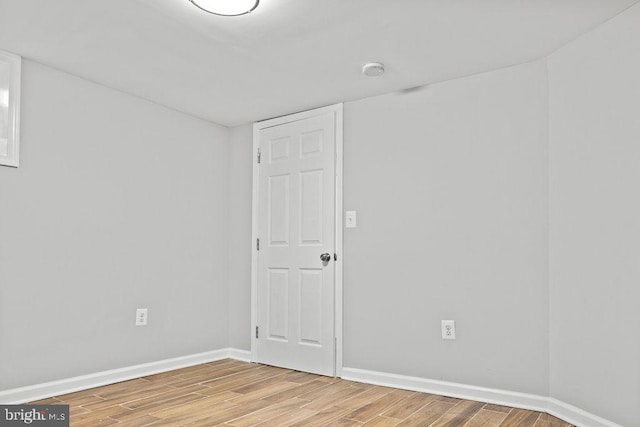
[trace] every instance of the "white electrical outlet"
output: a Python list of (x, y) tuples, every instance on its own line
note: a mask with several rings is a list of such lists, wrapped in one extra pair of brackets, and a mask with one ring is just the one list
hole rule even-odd
[(455, 328), (455, 321), (453, 320), (441, 320), (442, 339), (449, 340), (454, 340), (456, 339)]
[(138, 308), (136, 311), (136, 326), (145, 326), (147, 325), (148, 317), (148, 309), (146, 308)]

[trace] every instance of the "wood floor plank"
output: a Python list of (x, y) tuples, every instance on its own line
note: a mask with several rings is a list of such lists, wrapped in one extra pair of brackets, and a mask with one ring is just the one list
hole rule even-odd
[(250, 414), (243, 417), (235, 419), (222, 424), (226, 426), (241, 427), (252, 427), (264, 421), (255, 415)]
[(376, 416), (367, 422), (363, 424), (363, 427), (395, 427), (402, 421), (397, 419), (381, 416)]
[(88, 413), (91, 412), (87, 409), (77, 406), (70, 406), (69, 411), (70, 409), (70, 417), (74, 418), (79, 415)]
[(362, 423), (353, 420), (342, 418), (326, 425), (329, 427), (353, 427), (362, 426)]
[(343, 401), (336, 404), (336, 406), (347, 409), (355, 410), (376, 400), (393, 391), (393, 389), (382, 387), (370, 387), (372, 388), (367, 388), (361, 393), (353, 397)]
[(431, 425), (435, 427), (462, 427), (480, 411), (485, 404), (481, 402), (469, 401), (461, 401), (452, 408), (442, 417)]
[(132, 409), (136, 409), (155, 406), (170, 400), (201, 391), (208, 388), (198, 384), (182, 389), (173, 389), (167, 388), (164, 392), (145, 398), (123, 403), (122, 406)]
[(305, 420), (318, 413), (316, 411), (308, 410), (301, 408), (296, 408), (289, 411), (284, 412), (281, 414), (256, 425), (256, 427), (262, 427), (277, 426), (288, 427), (297, 422)]
[(95, 427), (113, 425), (119, 422), (115, 420), (110, 418), (103, 419), (93, 419), (78, 421), (73, 423), (73, 427)]
[(353, 387), (353, 384), (347, 381), (339, 380), (331, 383), (326, 383), (329, 385), (325, 388), (312, 390), (299, 396), (301, 399), (313, 401), (327, 395), (327, 394), (331, 394), (341, 391), (339, 390), (347, 389)]
[(97, 419), (103, 419), (109, 418), (114, 415), (118, 415), (132, 411), (128, 409), (117, 405), (97, 410), (91, 410), (88, 412), (79, 415), (75, 417), (76, 420)]
[(454, 406), (456, 404), (437, 400), (435, 400), (418, 411), (414, 413), (399, 424), (397, 426), (408, 427), (415, 427), (428, 426), (435, 422)]
[(119, 422), (117, 426), (130, 427), (139, 427), (146, 426), (156, 421), (159, 421), (159, 419), (150, 415), (146, 415), (124, 422)]
[(435, 399), (436, 400), (438, 400), (450, 403), (457, 403), (461, 402), (461, 399), (445, 396), (437, 396), (436, 394)]
[(68, 404), (71, 406), (81, 406), (106, 400), (106, 399), (93, 395), (87, 395), (89, 396), (77, 397), (63, 400), (64, 404)]
[(249, 414), (253, 417), (257, 417), (262, 420), (268, 420), (276, 417), (282, 414), (291, 410), (299, 409), (304, 405), (308, 403), (308, 401), (297, 398), (293, 398), (286, 401), (273, 404), (269, 402), (261, 400), (259, 400), (267, 405)]
[(359, 383), (280, 368), (226, 359), (157, 374), (146, 377), (39, 400), (40, 404), (69, 404), (71, 427), (121, 426), (126, 427), (159, 426), (284, 427), (361, 426), (482, 427), (574, 427), (550, 415), (502, 406)]
[(278, 370), (251, 370), (251, 372), (243, 372), (222, 378), (209, 381), (207, 381), (200, 383), (210, 388), (206, 393), (209, 393), (228, 390), (251, 383), (260, 381), (268, 378), (277, 376), (283, 373)]
[(408, 398), (407, 394), (394, 391), (383, 396), (353, 411), (343, 418), (352, 419), (363, 423), (368, 421), (386, 410), (393, 405)]
[[(311, 401), (305, 408), (308, 409), (322, 410), (336, 405), (339, 402), (352, 397), (360, 393), (364, 392), (364, 389), (354, 386), (350, 386), (341, 389), (332, 394), (326, 394)], [(301, 398), (305, 399), (305, 394)]]
[(273, 405), (263, 400), (259, 400), (248, 404), (238, 405), (238, 409), (234, 411), (228, 411), (232, 414), (223, 414), (223, 418), (228, 418), (221, 421), (219, 416), (215, 418), (202, 419), (199, 423), (195, 423), (194, 426), (214, 425), (221, 422), (227, 421), (227, 423), (236, 426), (253, 426), (281, 415), (291, 410), (299, 409), (306, 401), (302, 401), (298, 399), (291, 399), (287, 401)]
[(294, 371), (284, 375), (286, 376), (286, 381), (294, 382), (302, 384), (315, 380), (318, 376), (313, 374), (298, 371)]
[(463, 427), (496, 427), (500, 425), (504, 420), (509, 413), (505, 412), (488, 410), (483, 408), (472, 418)]
[(92, 403), (81, 405), (84, 407), (93, 411), (109, 407), (115, 404), (119, 405), (128, 402), (130, 402), (148, 397), (157, 395), (162, 393), (164, 389), (161, 385), (157, 385), (152, 388), (141, 389), (137, 390), (128, 389), (121, 392), (123, 394), (114, 394), (109, 393), (111, 397)]
[(258, 373), (263, 371), (256, 369), (238, 370), (233, 368), (211, 372), (207, 371), (203, 372), (194, 372), (195, 375), (188, 378), (184, 378), (179, 376), (174, 377), (165, 383), (172, 387), (179, 388), (191, 386), (195, 383), (208, 383), (217, 380), (230, 379), (236, 379), (243, 374), (250, 375), (254, 372)]
[(156, 404), (150, 404), (127, 412), (111, 415), (111, 417), (120, 421), (127, 421), (146, 414), (158, 412), (172, 408), (181, 407), (186, 404), (199, 401), (206, 398), (206, 396), (195, 394), (189, 394), (181, 396), (177, 396)]
[(205, 363), (204, 364), (204, 365), (208, 365), (215, 366), (225, 364), (246, 365), (252, 365), (238, 360), (232, 359), (221, 359), (219, 360), (213, 361)]
[(71, 419), (70, 424), (74, 426), (82, 426), (103, 425), (108, 425), (117, 423), (118, 421), (112, 418), (111, 415), (120, 414), (128, 409), (117, 406), (112, 407), (106, 408), (78, 415)]
[(236, 373), (252, 371), (263, 371), (268, 368), (263, 365), (247, 363), (243, 365), (234, 364), (218, 365), (200, 365), (204, 367), (185, 374), (178, 375), (183, 378), (192, 378), (201, 375), (206, 372), (210, 373), (212, 378), (222, 377), (228, 373)]
[(551, 415), (545, 413), (541, 413), (534, 427), (571, 427), (571, 424), (570, 424)]
[(159, 420), (159, 421), (154, 422), (144, 427), (175, 427), (175, 424), (163, 420)]
[(299, 385), (296, 387), (279, 392), (264, 398), (266, 400), (275, 403), (284, 401), (294, 397), (299, 397), (307, 393), (321, 389), (329, 386), (331, 384), (326, 382), (318, 380)]
[(200, 422), (209, 417), (213, 417), (214, 419), (206, 425), (215, 425), (226, 421), (236, 416), (240, 408), (238, 405), (235, 405), (228, 402), (220, 402), (215, 404), (197, 408), (188, 411), (180, 410), (174, 412), (172, 416), (166, 417), (161, 417), (163, 421), (167, 422), (170, 425), (182, 426)]
[(84, 407), (91, 409), (91, 406), (102, 407), (107, 403), (111, 402), (120, 404), (121, 405), (127, 404), (132, 405), (136, 401), (150, 397), (157, 397), (163, 394), (166, 390), (166, 388), (160, 385), (157, 387), (142, 390), (132, 393), (128, 393), (124, 395), (120, 396), (115, 396), (104, 401), (100, 401), (93, 403), (81, 405)]
[(433, 401), (435, 396), (431, 394), (417, 393), (416, 394), (393, 405), (382, 413), (384, 416), (403, 420)]
[(211, 415), (199, 419), (191, 423), (186, 424), (187, 426), (194, 427), (207, 427), (216, 425), (251, 414), (263, 408), (269, 407), (269, 403), (262, 400), (258, 400), (250, 402), (241, 405), (235, 405), (233, 407), (220, 411), (212, 411)]
[(304, 422), (298, 422), (291, 425), (291, 427), (317, 427), (324, 426), (342, 417), (351, 411), (350, 409), (346, 409), (338, 407), (329, 407), (304, 420)]
[(537, 412), (521, 409), (513, 409), (508, 415), (505, 419), (500, 425), (500, 427), (530, 427), (534, 426), (540, 414)]
[(508, 413), (512, 410), (512, 408), (500, 405), (493, 404), (487, 403), (483, 408), (483, 409), (501, 412)]
[(231, 366), (207, 366), (200, 369), (188, 372), (175, 375), (174, 377), (176, 381), (199, 377), (220, 378), (235, 373), (240, 372), (237, 367)]
[[(265, 389), (269, 389), (275, 385), (287, 382), (284, 378), (286, 375), (279, 375), (272, 377), (245, 385), (243, 384), (239, 386), (228, 389), (239, 394), (251, 394), (256, 391), (261, 391)], [(290, 384), (294, 387), (299, 385), (298, 383), (288, 382)]]
[(141, 384), (149, 384), (149, 382), (145, 380), (140, 378), (141, 379), (136, 379), (117, 383), (98, 387), (90, 389), (66, 394), (55, 397), (59, 400), (67, 401), (67, 400), (79, 398), (94, 395), (99, 395), (100, 392), (105, 391), (114, 391), (131, 388), (132, 385)]
[[(224, 392), (213, 396), (209, 396), (181, 405), (150, 412), (151, 414), (164, 420), (171, 419), (184, 413), (190, 413), (188, 414), (196, 413), (204, 408), (211, 408), (218, 404), (229, 403), (226, 401), (239, 395), (231, 392)], [(236, 406), (238, 405), (230, 404), (226, 406)]]
[[(259, 388), (249, 393), (243, 395), (239, 397), (233, 399), (232, 402), (236, 404), (240, 404), (254, 400), (266, 398), (276, 393), (297, 387), (299, 384), (291, 382), (281, 381), (268, 386), (264, 386), (263, 388)], [(234, 390), (234, 392), (238, 392)]]
[[(215, 373), (216, 372), (230, 371), (238, 369), (238, 365), (233, 363), (228, 362), (221, 364), (213, 364), (215, 365), (207, 364), (199, 365), (174, 371), (176, 376), (183, 378), (195, 377), (205, 372)], [(257, 367), (257, 365), (248, 365), (244, 368), (249, 369)]]
[[(332, 383), (327, 382), (325, 387), (317, 387), (313, 389), (294, 397), (297, 397), (306, 400), (313, 401), (321, 398), (329, 394), (333, 394), (338, 392), (344, 389), (348, 389), (352, 387), (352, 384), (350, 384), (346, 381), (339, 381)], [(323, 381), (318, 380), (319, 383)]]

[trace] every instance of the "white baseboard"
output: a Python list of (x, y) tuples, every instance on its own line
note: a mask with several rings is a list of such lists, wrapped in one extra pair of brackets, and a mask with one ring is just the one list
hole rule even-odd
[(569, 404), (551, 397), (547, 398), (548, 402), (547, 410), (546, 412), (572, 424), (582, 427), (622, 427), (622, 426), (613, 422)]
[(243, 350), (232, 348), (230, 348), (229, 351), (228, 358), (229, 358), (240, 361), (247, 362), (251, 362), (251, 351)]
[(538, 395), (488, 388), (408, 376), (345, 367), (342, 371), (342, 378), (348, 380), (415, 391), (459, 398), (549, 413), (563, 420), (580, 427), (623, 427), (615, 423), (553, 398)]
[(106, 371), (56, 381), (0, 391), (0, 404), (17, 404), (44, 399), (50, 397), (74, 392), (164, 372), (219, 360), (230, 358), (250, 362), (250, 352), (236, 349), (226, 348), (222, 349), (174, 358)]

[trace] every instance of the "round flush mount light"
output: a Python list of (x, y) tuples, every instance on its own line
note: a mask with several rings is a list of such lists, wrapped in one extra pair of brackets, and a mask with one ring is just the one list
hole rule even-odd
[(362, 71), (365, 76), (372, 77), (380, 76), (384, 73), (385, 69), (383, 63), (375, 62), (370, 62), (363, 65)]
[(259, 4), (259, 0), (188, 0), (199, 8), (209, 13), (224, 16), (237, 16), (249, 13), (255, 9)]

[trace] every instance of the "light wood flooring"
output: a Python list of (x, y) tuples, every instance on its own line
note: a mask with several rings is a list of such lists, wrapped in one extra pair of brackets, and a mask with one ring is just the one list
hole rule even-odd
[(122, 426), (231, 426), (237, 427), (260, 426), (364, 426), (513, 427), (567, 427), (572, 426), (547, 414), (483, 403), (359, 383), (267, 366), (247, 363), (227, 359), (56, 397), (32, 403), (43, 404), (69, 404), (71, 411), (71, 426), (86, 427), (113, 425)]

